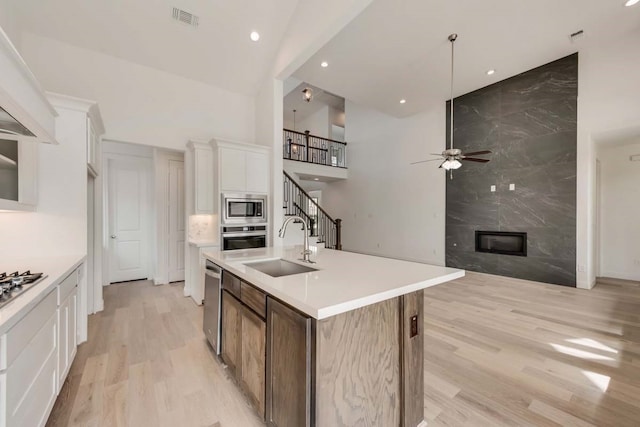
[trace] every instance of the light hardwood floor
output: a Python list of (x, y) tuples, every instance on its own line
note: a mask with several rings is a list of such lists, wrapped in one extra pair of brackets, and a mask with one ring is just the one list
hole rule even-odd
[(202, 309), (183, 296), (183, 283), (155, 287), (147, 281), (111, 285), (104, 290), (105, 311), (89, 317), (89, 340), (79, 348), (68, 378), (50, 416), (47, 426), (186, 426), (232, 427), (237, 426), (263, 426), (225, 371), (215, 359), (202, 331)]
[(429, 288), (425, 292), (425, 411), (430, 427), (441, 426), (640, 426), (640, 287), (639, 283), (603, 279), (590, 291), (479, 274), (467, 273), (467, 277), (447, 285)]
[[(640, 426), (640, 284), (621, 281), (601, 281), (594, 290), (588, 291), (472, 273), (468, 273), (466, 278), (425, 290), (425, 413), (429, 426)], [(248, 427), (263, 425), (211, 352), (201, 331), (202, 310), (182, 295), (182, 284), (154, 287), (147, 281), (108, 286), (105, 290), (105, 310), (89, 318), (89, 342), (82, 345), (49, 420), (48, 426), (187, 426)]]

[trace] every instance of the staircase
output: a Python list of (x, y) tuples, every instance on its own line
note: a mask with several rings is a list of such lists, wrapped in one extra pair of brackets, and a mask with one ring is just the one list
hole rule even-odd
[(284, 189), (284, 205), (283, 207), (285, 216), (297, 215), (305, 219), (309, 227), (310, 237), (316, 237), (319, 244), (324, 242), (325, 248), (340, 250), (342, 249), (341, 238), (341, 219), (334, 219), (326, 213), (306, 191), (300, 187), (292, 177), (283, 171), (284, 177), (283, 181)]

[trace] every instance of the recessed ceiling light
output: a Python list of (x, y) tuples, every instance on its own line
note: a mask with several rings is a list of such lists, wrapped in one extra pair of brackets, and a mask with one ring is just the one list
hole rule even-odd
[(406, 100), (405, 99), (401, 99), (399, 102), (401, 103), (399, 104), (405, 104), (406, 102)]
[(629, 7), (634, 5), (638, 3), (640, 0), (628, 0), (625, 2), (625, 6)]
[(324, 61), (319, 65), (322, 65), (320, 66), (324, 68), (328, 67), (329, 63), (328, 65), (328, 62)]
[(252, 33), (251, 31), (250, 37), (252, 41), (257, 42), (260, 38), (260, 34), (258, 32), (254, 31)]
[(495, 74), (495, 69), (491, 69), (486, 72), (487, 75), (491, 75)]
[(314, 178), (314, 181), (319, 181), (319, 178)]

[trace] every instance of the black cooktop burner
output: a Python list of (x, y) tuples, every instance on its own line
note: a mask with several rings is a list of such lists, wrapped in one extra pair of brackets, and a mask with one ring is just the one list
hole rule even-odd
[(0, 273), (0, 307), (4, 306), (32, 287), (45, 277), (42, 273), (32, 273), (28, 270), (22, 273), (16, 272), (10, 274), (4, 273)]

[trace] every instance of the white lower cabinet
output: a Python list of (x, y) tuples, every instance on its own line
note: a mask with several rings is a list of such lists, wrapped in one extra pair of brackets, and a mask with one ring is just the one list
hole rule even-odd
[(77, 345), (77, 294), (78, 274), (76, 270), (62, 282), (58, 287), (58, 299), (59, 303), (57, 312), (58, 316), (59, 331), (58, 338), (58, 363), (57, 392), (59, 392), (63, 385), (76, 353)]
[[(2, 373), (0, 396), (0, 413), (3, 418), (0, 422), (1, 427), (26, 426), (44, 426), (55, 401), (57, 394), (57, 333), (58, 327), (55, 289), (41, 302), (19, 323), (7, 332), (6, 341), (8, 358), (6, 371)], [(24, 345), (20, 348), (15, 348), (19, 345)]]
[(78, 268), (68, 276), (16, 324), (0, 337), (0, 427), (37, 426), (44, 426), (75, 356), (77, 347), (77, 300)]

